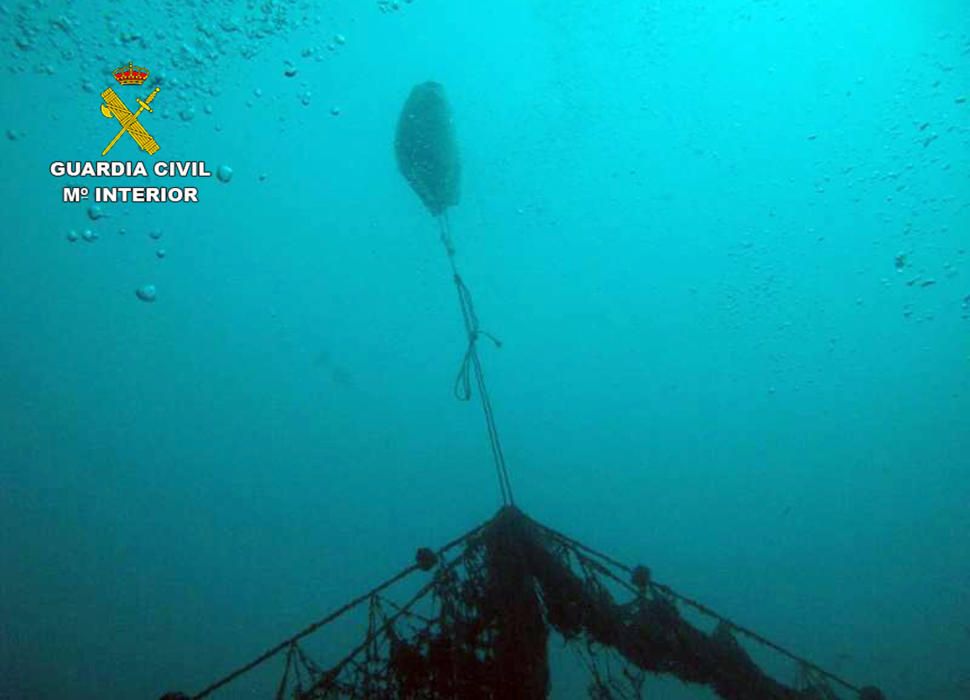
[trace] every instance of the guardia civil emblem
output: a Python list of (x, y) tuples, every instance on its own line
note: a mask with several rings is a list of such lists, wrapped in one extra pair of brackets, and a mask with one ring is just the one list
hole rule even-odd
[[(142, 113), (147, 110), (150, 114), (153, 110), (149, 105), (156, 97), (160, 89), (156, 87), (144, 100), (136, 97), (136, 101), (140, 106), (133, 114), (112, 88), (108, 88), (100, 94), (104, 101), (100, 108), (103, 117), (117, 119), (121, 128), (103, 150), (102, 156), (106, 156), (123, 135), (127, 132), (143, 151), (153, 156), (159, 149), (159, 145), (138, 120)], [(122, 66), (112, 71), (117, 82), (122, 86), (134, 85), (139, 86), (143, 84), (149, 75), (149, 71), (142, 67), (136, 67), (131, 61), (127, 66)]]

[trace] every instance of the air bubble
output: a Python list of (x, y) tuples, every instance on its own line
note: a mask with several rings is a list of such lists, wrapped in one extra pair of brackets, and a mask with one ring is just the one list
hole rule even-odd
[(157, 291), (155, 286), (151, 284), (146, 284), (135, 290), (136, 297), (140, 300), (146, 302), (154, 302), (157, 295)]

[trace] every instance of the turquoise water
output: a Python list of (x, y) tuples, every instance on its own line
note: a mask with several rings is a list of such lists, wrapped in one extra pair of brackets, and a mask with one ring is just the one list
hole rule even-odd
[[(816, 1), (632, 2), (465, 1), (204, 3), (14, 2), (0, 8), (4, 99), (0, 101), (0, 196), (7, 219), (0, 250), (0, 698), (154, 698), (173, 688), (195, 691), (410, 562), (416, 546), (438, 546), (491, 515), (500, 503), (480, 408), (455, 401), (451, 388), (466, 342), (438, 226), (397, 171), (392, 145), (398, 113), (413, 84), (432, 79), (445, 85), (463, 158), (462, 202), (450, 212), (458, 260), (483, 326), (504, 342), (480, 348), (517, 502), (530, 515), (628, 563), (646, 562), (660, 580), (859, 684), (876, 683), (892, 698), (970, 698), (970, 14), (958, 0), (833, 3)], [(130, 108), (161, 87), (141, 122), (161, 148), (149, 157), (125, 134), (106, 159), (200, 161), (232, 178), (56, 179), (48, 170), (53, 161), (95, 161), (120, 127), (100, 114), (100, 92), (110, 85)], [(63, 203), (64, 186), (197, 186), (198, 204)], [(276, 667), (213, 697), (272, 697)], [(706, 691), (648, 680), (649, 698), (706, 698)], [(144, 86), (119, 86), (111, 72), (130, 61), (151, 71)], [(585, 679), (554, 683), (554, 698), (582, 697)], [(349, 626), (318, 643), (346, 649), (361, 631)], [(153, 302), (135, 294), (154, 286)]]

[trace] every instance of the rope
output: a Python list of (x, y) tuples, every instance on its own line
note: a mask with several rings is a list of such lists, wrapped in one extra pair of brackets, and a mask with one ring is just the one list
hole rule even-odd
[[(856, 694), (861, 694), (861, 688), (790, 651), (754, 631), (737, 624), (703, 604), (676, 592), (666, 585), (651, 580), (650, 587), (658, 592), (670, 597), (723, 624), (732, 630), (741, 634), (810, 670), (837, 683)], [(629, 575), (633, 574), (634, 569), (614, 559), (538, 522), (520, 511), (523, 517), (547, 534), (573, 550), (582, 558), (581, 552), (594, 556)], [(637, 593), (637, 589), (628, 582), (621, 579), (603, 568), (603, 573), (629, 591)]]
[(293, 663), (294, 649), (296, 645), (290, 645), (286, 655), (285, 662), (284, 672), (280, 680), (275, 698), (277, 700), (284, 700), (286, 689), (288, 683), (290, 670)]
[(503, 506), (515, 505), (509, 474), (498, 432), (490, 399), (485, 382), (484, 373), (477, 351), (477, 342), (481, 335), (491, 340), (497, 348), (501, 348), (501, 342), (489, 333), (480, 329), (471, 294), (458, 272), (455, 260), (455, 249), (452, 240), (449, 221), (446, 212), (438, 217), (441, 240), (447, 253), (457, 291), (468, 342), (467, 348), (455, 380), (454, 391), (456, 398), (463, 401), (469, 401), (472, 394), (471, 377), (473, 373), (484, 413), (489, 441), (498, 479)]

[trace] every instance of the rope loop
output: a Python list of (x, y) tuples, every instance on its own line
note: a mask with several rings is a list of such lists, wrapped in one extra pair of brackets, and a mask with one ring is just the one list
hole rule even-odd
[(468, 343), (452, 390), (458, 400), (469, 401), (472, 395), (472, 378), (477, 386), (486, 423), (488, 437), (494, 460), (503, 505), (513, 505), (514, 503), (508, 471), (498, 434), (490, 399), (485, 384), (484, 372), (475, 347), (480, 336), (486, 336), (500, 349), (502, 343), (493, 335), (480, 329), (471, 294), (458, 272), (454, 257), (454, 248), (447, 215), (438, 216), (442, 242), (445, 246), (457, 291)]

